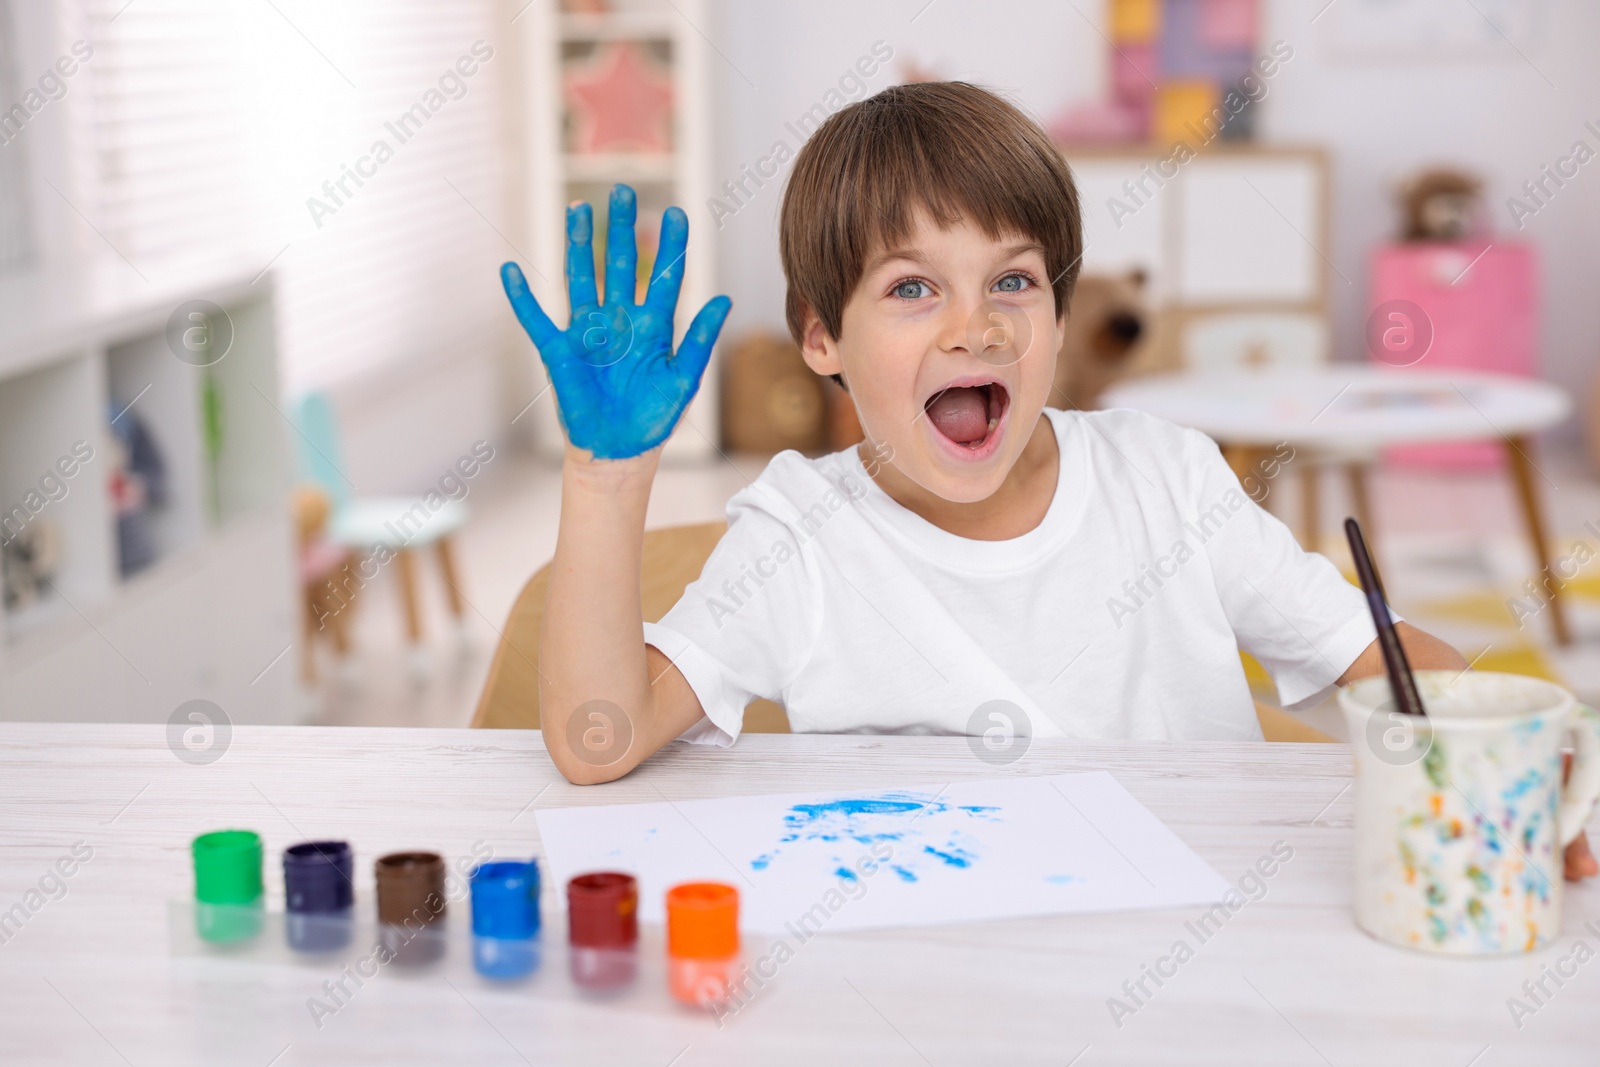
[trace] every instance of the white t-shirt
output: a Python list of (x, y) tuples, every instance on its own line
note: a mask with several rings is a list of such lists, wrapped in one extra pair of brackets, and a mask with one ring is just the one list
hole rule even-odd
[(1016, 729), (1036, 737), (1239, 740), (1262, 738), (1238, 650), (1248, 651), (1272, 674), (1284, 704), (1298, 703), (1331, 685), (1376, 636), (1365, 599), (1325, 557), (1303, 551), (1283, 524), (1249, 500), (1210, 438), (1131, 409), (1081, 413), (1046, 409), (1059, 442), (1059, 484), (1039, 526), (1015, 539), (977, 542), (943, 531), (895, 502), (872, 481), (853, 448), (814, 460), (785, 451), (728, 504), (729, 528), (697, 579), (659, 624), (645, 624), (645, 640), (673, 660), (697, 695), (706, 715), (682, 740), (730, 746), (741, 730), (744, 707), (757, 696), (783, 704), (794, 732), (980, 734), (991, 722), (978, 709), (999, 699), (1022, 712)]

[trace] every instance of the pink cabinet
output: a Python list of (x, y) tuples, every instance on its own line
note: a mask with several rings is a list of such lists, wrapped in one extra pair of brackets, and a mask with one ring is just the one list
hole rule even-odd
[[(1538, 313), (1537, 252), (1529, 245), (1513, 241), (1455, 243), (1420, 243), (1384, 245), (1375, 250), (1371, 264), (1369, 316), (1365, 333), (1369, 356), (1375, 363), (1440, 368), (1448, 367), (1527, 376), (1537, 374)], [(1504, 451), (1494, 442), (1412, 447), (1390, 449), (1386, 457), (1395, 462), (1451, 466), (1492, 466), (1502, 461)]]

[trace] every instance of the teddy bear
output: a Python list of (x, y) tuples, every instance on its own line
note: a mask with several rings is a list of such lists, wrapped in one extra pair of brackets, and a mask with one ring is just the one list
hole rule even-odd
[(1398, 195), (1402, 219), (1401, 240), (1407, 242), (1458, 242), (1478, 234), (1482, 228), (1482, 182), (1472, 174), (1447, 168), (1433, 168), (1420, 172), (1400, 185)]
[(1146, 273), (1137, 267), (1121, 274), (1084, 274), (1078, 280), (1068, 316), (1065, 336), (1057, 358), (1054, 382), (1048, 403), (1055, 408), (1090, 410), (1098, 407), (1104, 391), (1129, 372), (1150, 332)]

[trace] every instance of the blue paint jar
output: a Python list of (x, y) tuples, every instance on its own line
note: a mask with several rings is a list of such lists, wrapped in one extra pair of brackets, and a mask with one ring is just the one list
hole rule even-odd
[(285, 888), (287, 938), (291, 948), (301, 951), (328, 951), (344, 947), (350, 941), (353, 899), (352, 851), (348, 843), (340, 841), (317, 841), (298, 844), (287, 849), (283, 857)]
[(479, 973), (492, 978), (518, 978), (531, 973), (538, 965), (537, 936), (540, 924), (538, 902), (540, 887), (537, 863), (530, 861), (499, 861), (482, 864), (473, 869), (470, 876), (474, 946), (474, 964)]

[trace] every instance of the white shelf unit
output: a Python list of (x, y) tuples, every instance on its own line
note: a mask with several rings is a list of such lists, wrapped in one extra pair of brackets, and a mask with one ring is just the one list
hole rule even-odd
[[(213, 700), (235, 722), (290, 722), (297, 663), (298, 604), (287, 508), (286, 428), (279, 413), (271, 279), (228, 275), (160, 291), (144, 283), (108, 283), (93, 276), (31, 275), (0, 282), (0, 508), (9, 515), (81, 441), (94, 452), (64, 484), (27, 521), (52, 523), (61, 536), (64, 556), (53, 587), (25, 611), (6, 611), (0, 634), (0, 720), (164, 721), (179, 704), (194, 698)], [(111, 419), (130, 405), (160, 450), (166, 471), (168, 502), (150, 513), (155, 561), (124, 579), (119, 573), (115, 510), (109, 491), (114, 458)], [(196, 298), (218, 304), (232, 321), (233, 345), (218, 363), (202, 370), (178, 359), (166, 342), (167, 319), (179, 305)], [(209, 377), (222, 430), (215, 456), (207, 446), (205, 396)]]
[(1218, 349), (1232, 347), (1248, 362), (1252, 349), (1267, 362), (1323, 362), (1327, 357), (1328, 222), (1329, 174), (1325, 153), (1315, 148), (1222, 145), (1209, 147), (1157, 186), (1149, 175), (1174, 154), (1167, 148), (1064, 145), (1063, 150), (1077, 181), (1084, 224), (1084, 272), (1116, 274), (1138, 267), (1147, 273), (1155, 329), (1139, 370), (1157, 370), (1225, 361)]
[[(641, 245), (646, 234), (653, 243), (661, 211), (671, 204), (684, 208), (691, 219), (691, 238), (675, 324), (678, 341), (701, 306), (716, 293), (715, 244), (703, 206), (712, 196), (709, 48), (700, 31), (710, 20), (706, 0), (611, 0), (610, 10), (598, 14), (564, 12), (558, 0), (534, 0), (517, 22), (523, 33), (523, 150), (528, 181), (525, 208), (532, 268), (528, 279), (538, 299), (558, 324), (567, 317), (564, 271), (566, 204), (585, 199), (594, 206), (596, 231), (603, 229), (610, 186), (623, 181), (638, 193)], [(665, 154), (623, 153), (576, 154), (566, 150), (563, 72), (573, 56), (618, 41), (637, 42), (667, 53), (674, 96), (672, 151)], [(668, 460), (693, 462), (712, 457), (720, 446), (719, 387), (720, 371), (715, 354), (696, 397), (664, 451)], [(559, 456), (562, 436), (551, 397), (536, 406), (535, 437), (539, 450)], [(549, 381), (530, 347), (538, 390)]]

